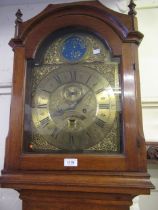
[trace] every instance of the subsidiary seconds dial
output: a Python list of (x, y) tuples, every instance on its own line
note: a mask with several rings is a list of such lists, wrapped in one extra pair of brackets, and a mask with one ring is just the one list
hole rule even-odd
[(107, 80), (98, 72), (90, 68), (82, 66), (76, 66), (66, 65), (65, 67), (61, 67), (56, 70), (54, 70), (41, 80), (34, 94), (32, 112), (32, 120), (34, 129), (44, 137), (49, 144), (51, 144), (59, 149), (66, 151), (74, 151), (88, 149), (104, 139), (109, 132), (115, 119), (116, 109), (116, 99), (112, 88)]

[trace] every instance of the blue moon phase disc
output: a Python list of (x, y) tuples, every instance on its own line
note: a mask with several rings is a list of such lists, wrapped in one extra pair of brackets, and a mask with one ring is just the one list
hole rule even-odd
[(87, 50), (85, 41), (81, 37), (72, 35), (73, 36), (68, 37), (64, 42), (62, 46), (61, 53), (62, 51), (62, 55), (67, 61), (72, 62), (76, 62), (82, 59), (83, 56), (85, 55), (86, 51)]

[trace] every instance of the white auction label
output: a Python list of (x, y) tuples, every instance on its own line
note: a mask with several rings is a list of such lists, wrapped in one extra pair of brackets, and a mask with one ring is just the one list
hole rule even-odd
[(95, 55), (96, 54), (100, 54), (100, 49), (93, 49), (93, 54)]
[(64, 159), (64, 166), (71, 167), (77, 167), (78, 165), (78, 159), (71, 159), (68, 158)]

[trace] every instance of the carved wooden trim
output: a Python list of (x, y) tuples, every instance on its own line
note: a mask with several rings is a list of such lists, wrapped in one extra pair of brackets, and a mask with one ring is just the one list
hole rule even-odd
[(135, 9), (136, 5), (134, 2), (134, 0), (130, 0), (129, 6), (128, 4), (129, 10), (128, 15), (135, 16), (137, 13)]
[(151, 161), (150, 162), (154, 163), (158, 163), (158, 142), (146, 142), (147, 154), (147, 159)]

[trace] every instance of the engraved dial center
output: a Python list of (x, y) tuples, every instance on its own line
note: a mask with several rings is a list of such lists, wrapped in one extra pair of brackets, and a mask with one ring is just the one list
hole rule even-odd
[[(50, 101), (49, 110), (51, 117), (58, 128), (63, 129), (68, 132), (77, 132), (87, 128), (88, 126), (94, 122), (96, 116), (97, 108), (97, 104), (95, 95), (87, 86), (80, 83), (74, 83), (72, 84), (65, 84), (62, 86), (58, 88), (52, 93)], [(53, 99), (57, 96), (60, 96), (58, 100), (54, 101)]]
[(66, 87), (65, 88), (63, 91), (63, 95), (65, 98), (65, 100), (72, 101), (74, 101), (80, 98), (82, 94), (82, 90), (80, 86), (78, 85), (74, 85), (76, 84), (72, 85), (69, 85)]

